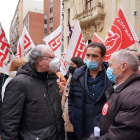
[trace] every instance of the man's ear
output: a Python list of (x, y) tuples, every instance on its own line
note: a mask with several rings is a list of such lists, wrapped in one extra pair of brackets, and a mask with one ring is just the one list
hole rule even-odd
[(128, 63), (123, 63), (123, 67), (122, 71), (126, 71), (124, 70), (128, 69)]
[(106, 58), (106, 56), (103, 56), (102, 58), (102, 62), (105, 62)]
[(42, 66), (42, 59), (39, 57), (37, 60), (38, 65)]

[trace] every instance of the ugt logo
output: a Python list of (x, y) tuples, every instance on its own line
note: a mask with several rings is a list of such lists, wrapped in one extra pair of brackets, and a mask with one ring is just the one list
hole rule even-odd
[(119, 50), (120, 47), (122, 43), (122, 35), (121, 31), (117, 26), (113, 24), (109, 32), (106, 40), (105, 41), (104, 45), (105, 45), (107, 50), (106, 55), (107, 56), (109, 56), (114, 52), (118, 50)]

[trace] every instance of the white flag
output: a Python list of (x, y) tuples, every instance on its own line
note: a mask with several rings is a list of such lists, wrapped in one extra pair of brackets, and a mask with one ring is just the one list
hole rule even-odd
[(69, 43), (66, 55), (66, 61), (70, 62), (70, 59), (74, 57), (80, 57), (84, 60), (85, 59), (86, 51), (86, 46), (82, 33), (80, 25), (78, 20), (77, 20), (74, 28), (73, 33), (71, 37), (71, 39)]
[(60, 68), (60, 72), (64, 75), (66, 75), (67, 71), (67, 68), (65, 58), (66, 54), (66, 50), (65, 50), (63, 55)]
[(44, 42), (52, 48), (55, 54), (60, 61), (61, 55), (61, 26), (59, 26), (56, 30), (49, 35), (43, 39)]
[(28, 57), (31, 52), (35, 47), (35, 46), (29, 35), (28, 30), (27, 32), (26, 27), (24, 27), (23, 30), (22, 35), (19, 40), (17, 48), (17, 51), (16, 58), (23, 58), (27, 60), (28, 62)]
[(9, 75), (9, 72), (11, 61), (15, 58), (12, 52), (10, 45), (9, 46), (8, 41), (5, 35), (5, 33), (2, 27), (1, 22), (0, 24), (0, 72), (4, 73), (8, 75)]

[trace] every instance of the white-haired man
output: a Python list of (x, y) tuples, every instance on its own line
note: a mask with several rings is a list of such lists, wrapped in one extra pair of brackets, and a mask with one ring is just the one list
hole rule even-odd
[[(139, 124), (140, 116), (140, 76), (137, 72), (139, 64), (138, 63), (138, 58), (131, 52), (127, 50), (120, 50), (112, 55), (109, 61), (109, 67), (107, 70), (107, 75), (110, 80), (115, 83), (116, 83), (113, 87), (109, 88), (106, 92), (106, 96), (108, 100), (103, 107), (102, 112), (102, 116), (99, 125), (101, 132), (101, 137), (97, 140), (140, 140), (140, 122)], [(88, 140), (95, 140), (96, 138), (92, 134)]]
[[(19, 68), (16, 77), (12, 80), (10, 82), (6, 87), (5, 94), (2, 107), (1, 122), (2, 139), (5, 140), (38, 140), (36, 139), (43, 140), (64, 140), (64, 125), (62, 117), (61, 104), (58, 85), (57, 86), (56, 80), (58, 77), (52, 72), (59, 68), (59, 61), (55, 57), (54, 53), (50, 47), (43, 45), (39, 45), (33, 50), (29, 56), (29, 61), (23, 66)], [(52, 74), (48, 75), (51, 70)]]

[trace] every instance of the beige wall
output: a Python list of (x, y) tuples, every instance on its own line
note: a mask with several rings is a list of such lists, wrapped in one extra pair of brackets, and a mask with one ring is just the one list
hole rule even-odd
[[(92, 14), (92, 16), (87, 16), (88, 13), (88, 15), (91, 13), (86, 11), (86, 7), (85, 0), (83, 0), (84, 2), (82, 5), (82, 0), (74, 0), (74, 2), (73, 4), (73, 0), (64, 0), (64, 8), (65, 16), (64, 21), (65, 19), (64, 26), (64, 36), (65, 40), (64, 45), (66, 48), (68, 45), (68, 39), (69, 33), (68, 24), (68, 9), (70, 9), (70, 23), (73, 29), (76, 21), (76, 12), (77, 10), (78, 19), (79, 19), (82, 30), (85, 40), (85, 42), (88, 38), (88, 40), (92, 39), (94, 32), (95, 32), (104, 40), (107, 34), (118, 11), (120, 7), (120, 5), (122, 6), (127, 17), (132, 26), (138, 37), (139, 38), (140, 38), (140, 0), (97, 0), (93, 0), (93, 8), (91, 12)], [(139, 14), (139, 15), (131, 16), (131, 15), (136, 8)], [(131, 48), (137, 49), (137, 48), (134, 44)], [(83, 8), (85, 12), (83, 19)], [(98, 1), (101, 3), (101, 6), (98, 5)], [(100, 14), (103, 16), (102, 17), (98, 15)], [(140, 46), (140, 43), (138, 43), (138, 46)], [(74, 5), (75, 2), (75, 7)], [(76, 11), (75, 9), (76, 7)], [(96, 30), (95, 28), (96, 26)]]

